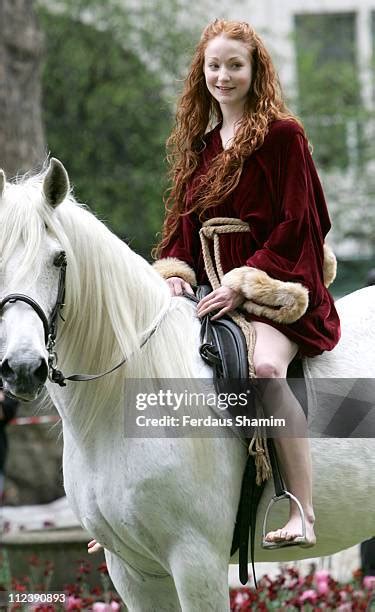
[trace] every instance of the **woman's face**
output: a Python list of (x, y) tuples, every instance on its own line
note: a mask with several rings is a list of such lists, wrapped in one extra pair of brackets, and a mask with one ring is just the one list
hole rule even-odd
[(212, 96), (219, 102), (220, 106), (227, 105), (243, 109), (250, 88), (252, 77), (252, 71), (250, 55), (248, 48), (245, 44), (240, 41), (229, 38), (223, 35), (219, 35), (213, 39), (208, 43), (205, 51), (204, 68), (204, 73), (207, 87)]

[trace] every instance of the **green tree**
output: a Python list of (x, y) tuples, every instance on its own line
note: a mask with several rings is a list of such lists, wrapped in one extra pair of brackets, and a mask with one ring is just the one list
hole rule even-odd
[(357, 258), (362, 261), (338, 268), (342, 288), (346, 290), (363, 285), (366, 277), (365, 270), (373, 265), (375, 250), (375, 210), (373, 204), (375, 188), (373, 177), (374, 171), (374, 160), (373, 118), (364, 105), (361, 95), (358, 66), (355, 13), (342, 12), (315, 14), (304, 13), (295, 17), (295, 38), (297, 57), (298, 97), (297, 107), (306, 129), (308, 137), (313, 146), (313, 156), (318, 165), (334, 226), (328, 240), (334, 242), (338, 255), (344, 259)]
[(161, 94), (162, 88), (160, 80), (137, 55), (119, 45), (106, 30), (102, 31), (66, 16), (41, 11), (40, 17), (46, 37), (46, 60), (43, 78), (44, 119), (50, 152), (64, 162), (74, 182), (77, 198), (87, 203), (123, 237), (129, 240), (137, 251), (148, 254), (156, 232), (160, 227), (163, 206), (162, 201), (163, 183), (165, 174), (164, 159), (164, 144), (170, 125), (171, 113)]
[(176, 94), (180, 91), (188, 59), (202, 27), (210, 18), (211, 0), (199, 6), (192, 16), (190, 6), (183, 0), (139, 0), (135, 3), (117, 0), (38, 0), (40, 17), (46, 37), (46, 61), (43, 79), (43, 101), (47, 140), (51, 153), (64, 161), (75, 184), (77, 197), (87, 203), (139, 252), (148, 256), (161, 226), (164, 213), (162, 195), (166, 185), (165, 142), (171, 128)]
[[(194, 5), (194, 12), (188, 0), (41, 0), (37, 0), (41, 6), (47, 7), (56, 14), (66, 14), (73, 20), (92, 24), (100, 30), (109, 32), (112, 38), (125, 48), (131, 50), (144, 60), (151, 69), (157, 72), (169, 92), (175, 92), (185, 70), (202, 28), (212, 19), (212, 15), (219, 17), (226, 3), (222, 0), (208, 0)], [(239, 0), (233, 0), (233, 4), (237, 4)]]
[(346, 168), (358, 158), (360, 131), (360, 118), (365, 114), (361, 104), (355, 45), (355, 21), (352, 13), (334, 14), (298, 14), (295, 19), (296, 35), (298, 86), (298, 110), (304, 121), (310, 139), (316, 150), (316, 158), (323, 168)]

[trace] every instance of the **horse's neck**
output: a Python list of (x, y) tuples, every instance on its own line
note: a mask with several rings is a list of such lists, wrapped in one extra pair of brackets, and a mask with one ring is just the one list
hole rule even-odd
[[(133, 269), (128, 265), (114, 291), (115, 299), (103, 304), (103, 316), (100, 321), (101, 329), (96, 331), (96, 340), (80, 332), (80, 326), (85, 325), (84, 330), (95, 329), (95, 321), (84, 321), (87, 312), (73, 313), (76, 323), (67, 328), (62, 346), (57, 345), (63, 371), (66, 376), (73, 373), (99, 373), (110, 369), (125, 356), (128, 362), (116, 371), (95, 382), (70, 382), (67, 389), (51, 389), (61, 415), (77, 440), (86, 435), (90, 429), (102, 429), (104, 420), (120, 418), (126, 409), (124, 395), (124, 378), (178, 378), (207, 377), (211, 373), (203, 372), (198, 350), (199, 324), (194, 314), (194, 307), (181, 298), (171, 299), (167, 285), (142, 259), (135, 256)], [(77, 342), (77, 333), (81, 333), (81, 340)]]

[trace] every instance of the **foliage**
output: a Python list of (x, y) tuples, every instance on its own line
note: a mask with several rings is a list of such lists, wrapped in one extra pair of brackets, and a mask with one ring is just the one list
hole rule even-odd
[(136, 3), (116, 0), (38, 0), (39, 13), (46, 39), (46, 59), (43, 80), (43, 104), (48, 146), (52, 154), (64, 162), (75, 185), (77, 198), (84, 201), (122, 237), (131, 242), (136, 251), (148, 257), (164, 215), (162, 196), (166, 186), (165, 143), (172, 124), (173, 105), (187, 61), (202, 25), (207, 21), (212, 1), (198, 7), (193, 17), (187, 3), (182, 0), (140, 0)]
[(375, 264), (375, 257), (367, 258), (362, 257), (355, 259), (342, 259), (338, 260), (337, 277), (330, 290), (336, 300), (337, 299), (368, 285), (370, 275), (374, 276)]
[[(305, 123), (311, 141), (316, 147), (316, 158), (323, 168), (346, 168), (353, 161), (350, 157), (350, 144), (351, 132), (358, 130), (364, 110), (361, 103), (359, 82), (356, 64), (354, 21), (350, 15), (329, 14), (316, 14), (298, 15), (295, 22), (296, 28), (295, 42), (297, 53), (297, 63), (299, 98), (298, 102), (299, 112)], [(359, 134), (355, 133), (353, 138), (358, 138)], [(358, 149), (359, 143), (355, 143)]]
[[(50, 586), (54, 571), (54, 564), (50, 561), (43, 562), (37, 555), (33, 554), (28, 558), (29, 570), (29, 576), (11, 575), (9, 560), (5, 549), (0, 554), (0, 592), (5, 591), (13, 595), (14, 604), (10, 605), (7, 609), (12, 610), (22, 610), (36, 612), (61, 612), (67, 610), (87, 610), (95, 612), (119, 612), (124, 609), (109, 577), (107, 567), (105, 563), (95, 566), (84, 560), (78, 560), (76, 567), (75, 584), (65, 584), (62, 589), (51, 591)], [(17, 595), (29, 594), (34, 593), (49, 595), (52, 600), (50, 603), (40, 603), (32, 605), (17, 603)], [(95, 577), (97, 586), (91, 588), (87, 585), (88, 577)], [(7, 579), (2, 578), (6, 573)]]
[(75, 186), (77, 197), (87, 203), (123, 237), (134, 242), (133, 247), (147, 254), (161, 220), (164, 167), (164, 144), (170, 125), (170, 111), (162, 97), (160, 80), (142, 61), (137, 55), (123, 48), (105, 32), (66, 16), (41, 11), (41, 18), (46, 37), (46, 61), (43, 80), (44, 117), (48, 143), (52, 154), (61, 159), (66, 166)]
[[(175, 92), (176, 88), (170, 85), (181, 78), (201, 30), (206, 23), (212, 19), (212, 15), (219, 16), (224, 8), (225, 0), (207, 0), (203, 3), (196, 3), (192, 12), (190, 4), (185, 0), (121, 0), (60, 0), (37, 0), (39, 5), (48, 7), (55, 12), (68, 15), (75, 21), (89, 22), (99, 29), (109, 32), (114, 39), (125, 48), (131, 49), (145, 60), (148, 66), (152, 66), (158, 73), (169, 91)], [(239, 0), (233, 0), (234, 5)]]
[(354, 257), (371, 257), (375, 252), (375, 211), (373, 205), (374, 189), (372, 160), (374, 156), (374, 118), (366, 108), (361, 95), (361, 87), (357, 65), (355, 21), (354, 13), (335, 13), (298, 14), (295, 19), (295, 42), (297, 54), (298, 96), (298, 109), (313, 148), (314, 161), (318, 164), (333, 223), (332, 239), (338, 255), (343, 258)]
[[(354, 170), (350, 171), (331, 170), (330, 172), (321, 171), (320, 175), (322, 180), (331, 215), (334, 220), (331, 239), (335, 242), (337, 254), (344, 259), (353, 256), (357, 259), (374, 259), (375, 253), (374, 249), (375, 241), (375, 210), (373, 203), (375, 192), (374, 172), (370, 168), (359, 173)], [(362, 279), (358, 276), (355, 280), (360, 283)], [(370, 260), (369, 264), (373, 265)]]

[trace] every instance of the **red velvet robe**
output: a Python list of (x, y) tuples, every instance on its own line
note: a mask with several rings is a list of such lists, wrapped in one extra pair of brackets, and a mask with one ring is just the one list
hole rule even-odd
[[(305, 314), (293, 324), (280, 324), (263, 317), (249, 315), (249, 319), (269, 323), (299, 345), (301, 355), (314, 356), (333, 348), (340, 338), (340, 323), (332, 298), (323, 281), (323, 243), (331, 225), (321, 185), (302, 130), (294, 121), (279, 120), (272, 123), (262, 146), (246, 160), (238, 186), (225, 201), (206, 212), (206, 218), (223, 217), (236, 217), (248, 222), (251, 232), (225, 235), (220, 237), (220, 252), (224, 272), (245, 265), (262, 270), (277, 280), (299, 282), (309, 290), (309, 305)], [(207, 282), (199, 236), (200, 221), (194, 212), (180, 218), (179, 227), (160, 257), (175, 257), (189, 264), (194, 270), (199, 284)], [(211, 160), (223, 150), (219, 125), (205, 136), (206, 147), (202, 152), (198, 174), (205, 172)], [(187, 189), (187, 210), (194, 196), (191, 186)]]

